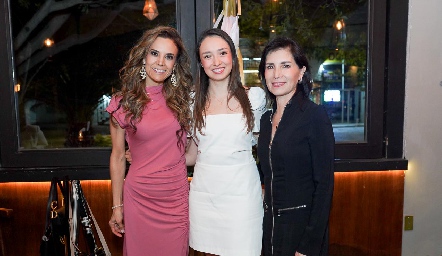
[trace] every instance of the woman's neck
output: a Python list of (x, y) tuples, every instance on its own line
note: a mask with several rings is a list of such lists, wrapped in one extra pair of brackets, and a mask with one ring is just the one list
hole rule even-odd
[(241, 113), (242, 109), (240, 104), (236, 98), (229, 99), (228, 82), (223, 83), (219, 81), (214, 82), (210, 81), (208, 89), (208, 101), (206, 104), (206, 114), (209, 115), (222, 114), (226, 114)]
[(223, 82), (215, 81), (210, 81), (209, 85), (208, 90), (209, 95), (217, 97), (227, 97), (228, 93), (228, 82), (221, 81)]
[(284, 109), (293, 96), (295, 92), (289, 94), (278, 96), (276, 96), (276, 105), (277, 109)]

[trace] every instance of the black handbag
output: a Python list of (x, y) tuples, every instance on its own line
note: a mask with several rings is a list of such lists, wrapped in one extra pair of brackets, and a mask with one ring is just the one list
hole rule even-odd
[[(70, 254), (69, 242), (69, 207), (67, 207), (69, 198), (69, 182), (67, 177), (60, 179), (56, 177), (52, 178), (48, 199), (46, 213), (46, 221), (44, 234), (40, 243), (40, 256), (66, 256)], [(58, 190), (60, 190), (62, 197), (59, 197)]]

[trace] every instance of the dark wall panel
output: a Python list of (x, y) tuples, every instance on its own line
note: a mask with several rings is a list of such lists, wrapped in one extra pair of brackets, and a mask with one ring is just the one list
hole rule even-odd
[(367, 172), (335, 173), (335, 187), (330, 222), (330, 256), (351, 256), (355, 255), (362, 256), (401, 256), (404, 183), (405, 174), (404, 171), (386, 171), (382, 172)]
[[(385, 255), (394, 256), (401, 256), (402, 227), (404, 180), (404, 171), (365, 172), (335, 173), (335, 188), (330, 223), (330, 256), (381, 256)], [(39, 256), (38, 250), (44, 227), (46, 205), (50, 182), (12, 182), (10, 183), (0, 183), (0, 208), (12, 209), (14, 213), (9, 217), (0, 215), (0, 255), (16, 255)], [(111, 208), (112, 202), (110, 181), (81, 181), (82, 186), (86, 197), (98, 222), (113, 255), (122, 255), (122, 244), (123, 240), (113, 235), (109, 229), (108, 222), (111, 215)], [(195, 252), (190, 251), (190, 255), (201, 255)]]

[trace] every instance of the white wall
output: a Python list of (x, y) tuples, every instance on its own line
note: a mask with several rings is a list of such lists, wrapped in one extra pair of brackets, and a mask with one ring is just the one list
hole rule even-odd
[(409, 160), (409, 170), (406, 170), (404, 204), (404, 215), (414, 215), (414, 229), (410, 231), (403, 231), (402, 256), (442, 256), (442, 250), (442, 25), (442, 0), (409, 0), (409, 21), (408, 28), (405, 112), (404, 141), (404, 157)]

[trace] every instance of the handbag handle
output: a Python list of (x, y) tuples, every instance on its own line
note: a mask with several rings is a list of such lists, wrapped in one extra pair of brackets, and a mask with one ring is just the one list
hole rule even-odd
[(100, 228), (93, 214), (87, 201), (84, 202), (86, 202), (86, 206), (92, 218), (94, 224), (97, 230), (97, 233), (99, 237), (99, 239), (105, 252), (106, 256), (111, 256), (111, 254), (107, 244)]
[[(99, 226), (93, 214), (87, 201), (84, 196), (82, 188), (79, 180), (72, 180), (72, 218), (71, 243), (75, 248), (77, 245), (78, 231), (78, 216), (84, 228), (84, 232), (87, 243), (90, 251), (95, 253), (98, 248), (96, 242), (93, 232), (93, 226), (95, 226), (103, 250), (106, 256), (111, 256), (110, 251)], [(92, 224), (89, 217), (89, 215), (92, 219)]]
[(50, 224), (50, 219), (53, 218), (57, 217), (57, 212), (55, 211), (58, 207), (59, 202), (58, 201), (58, 190), (57, 185), (60, 186), (60, 187), (63, 192), (63, 187), (61, 183), (57, 177), (53, 177), (51, 181), (51, 184), (49, 193), (48, 198), (46, 212), (46, 216), (45, 229), (46, 231)]
[[(43, 241), (48, 241), (48, 240), (52, 233), (54, 228), (53, 225), (53, 219), (57, 218), (59, 213), (59, 207), (64, 205), (65, 209), (64, 216), (68, 216), (70, 208), (69, 205), (69, 179), (67, 175), (62, 179), (54, 176), (51, 180), (51, 184), (48, 197), (46, 210), (45, 225), (44, 234), (42, 238)], [(60, 224), (66, 227), (66, 233), (64, 233), (66, 241), (70, 240), (68, 229), (69, 227), (68, 218), (62, 218), (63, 223)], [(59, 187), (63, 198), (63, 199), (59, 201), (58, 192)], [(66, 248), (69, 255), (70, 253), (70, 248)]]

